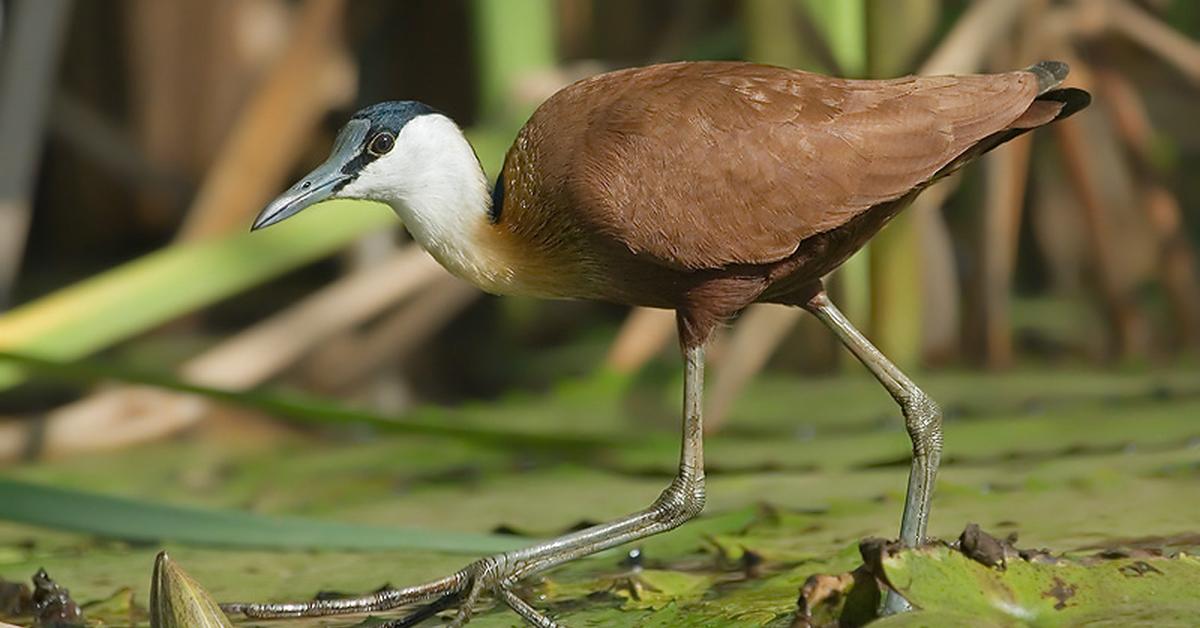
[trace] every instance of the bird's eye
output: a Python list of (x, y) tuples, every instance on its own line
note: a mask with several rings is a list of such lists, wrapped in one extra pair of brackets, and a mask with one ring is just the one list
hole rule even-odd
[(373, 155), (377, 157), (387, 153), (394, 147), (394, 138), (392, 134), (387, 132), (381, 132), (372, 139), (368, 147), (368, 151)]

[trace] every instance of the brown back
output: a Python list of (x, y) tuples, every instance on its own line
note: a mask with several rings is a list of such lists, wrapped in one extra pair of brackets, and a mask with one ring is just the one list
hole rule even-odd
[(1029, 72), (966, 76), (912, 77), (880, 81), (843, 80), (776, 67), (730, 62), (703, 62), (660, 65), (605, 74), (568, 86), (541, 106), (523, 129), (507, 157), (504, 171), (506, 196), (500, 223), (532, 246), (567, 248), (580, 239), (604, 239), (644, 259), (677, 269), (713, 269), (735, 264), (763, 264), (788, 257), (806, 237), (836, 228), (875, 205), (897, 198), (923, 183), (980, 140), (1009, 126), (1023, 114), (1037, 95), (1037, 78)]

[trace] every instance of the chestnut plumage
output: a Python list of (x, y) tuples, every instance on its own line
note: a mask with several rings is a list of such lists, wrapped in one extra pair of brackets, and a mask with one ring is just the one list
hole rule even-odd
[[(489, 590), (534, 626), (557, 625), (517, 595), (512, 586), (521, 579), (576, 558), (674, 528), (701, 512), (705, 499), (701, 405), (705, 343), (714, 328), (754, 301), (802, 306), (822, 321), (883, 385), (899, 405), (914, 448), (900, 531), (900, 541), (909, 546), (923, 542), (942, 445), (941, 414), (936, 404), (851, 325), (823, 291), (821, 279), (861, 247), (925, 187), (1003, 142), (1084, 108), (1090, 100), (1086, 91), (1056, 88), (1068, 72), (1064, 63), (1044, 62), (1021, 71), (987, 75), (918, 77), (871, 81), (838, 79), (782, 68), (734, 62), (688, 62), (629, 69), (601, 75), (568, 86), (538, 108), (509, 149), (496, 185), (489, 189), (479, 163), (459, 128), (441, 113), (416, 102), (381, 103), (358, 112), (341, 132), (329, 160), (262, 210), (255, 229), (277, 223), (328, 197), (372, 199), (391, 205), (420, 245), (453, 273), (489, 291), (557, 298), (586, 298), (676, 310), (685, 365), (682, 446), (677, 477), (653, 504), (628, 516), (521, 550), (482, 559), (443, 580), (355, 599), (288, 604), (239, 604), (229, 608), (259, 617), (304, 616), (380, 610), (419, 603), (428, 605), (395, 625), (405, 625), (457, 603), (456, 626), (468, 621), (478, 595)], [(903, 610), (907, 602), (893, 593), (885, 604), (890, 611)]]
[(1034, 71), (968, 76), (911, 77), (873, 81), (839, 79), (777, 67), (731, 62), (670, 63), (615, 72), (581, 81), (555, 94), (533, 114), (507, 155), (501, 177), (504, 203), (494, 229), (532, 256), (548, 258), (547, 268), (560, 277), (560, 295), (678, 309), (696, 321), (699, 341), (718, 323), (754, 301), (794, 302), (813, 283), (855, 252), (921, 189), (955, 167), (1019, 133), (1086, 106), (1086, 94), (1077, 90), (1049, 91)]

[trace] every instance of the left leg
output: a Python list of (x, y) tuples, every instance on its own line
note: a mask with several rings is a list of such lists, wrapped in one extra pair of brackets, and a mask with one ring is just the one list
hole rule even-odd
[(612, 522), (595, 526), (524, 549), (484, 558), (448, 577), (423, 585), (400, 590), (386, 590), (363, 598), (287, 604), (233, 604), (222, 607), (228, 612), (235, 612), (258, 618), (309, 617), (384, 610), (416, 604), (430, 603), (408, 617), (389, 624), (393, 628), (411, 625), (457, 603), (460, 611), (452, 625), (460, 626), (470, 620), (473, 605), (483, 592), (490, 591), (532, 625), (547, 628), (557, 625), (515, 594), (511, 589), (521, 579), (578, 558), (675, 528), (699, 514), (705, 502), (701, 403), (704, 365), (703, 346), (687, 346), (684, 351), (685, 375), (682, 441), (678, 474), (656, 501), (647, 508)]

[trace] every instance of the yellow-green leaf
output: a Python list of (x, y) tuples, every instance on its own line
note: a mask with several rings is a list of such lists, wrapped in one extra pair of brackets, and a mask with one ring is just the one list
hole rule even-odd
[(150, 602), (151, 628), (232, 628), (232, 625), (208, 592), (179, 566), (170, 560), (166, 552), (160, 552), (156, 557), (151, 588)]

